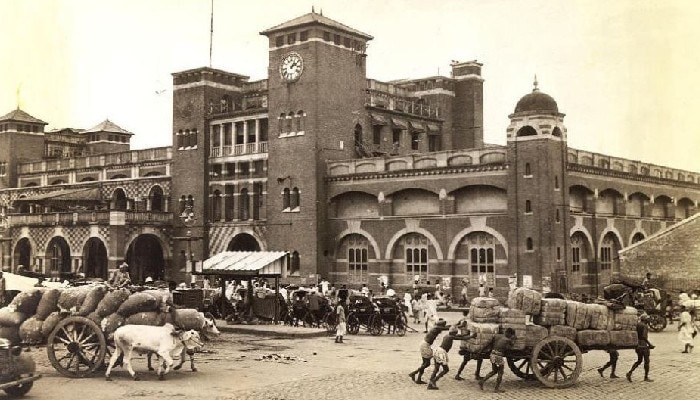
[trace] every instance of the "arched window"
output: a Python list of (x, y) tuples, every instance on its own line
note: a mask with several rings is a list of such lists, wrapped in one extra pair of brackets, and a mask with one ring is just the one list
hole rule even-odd
[(404, 241), (406, 272), (407, 280), (412, 281), (416, 275), (420, 280), (427, 280), (428, 276), (428, 266), (429, 262), (428, 255), (428, 240), (424, 235), (412, 234), (404, 237)]
[(292, 133), (295, 132), (295, 127), (293, 123), (295, 114), (293, 112), (289, 112), (289, 113), (286, 118), (286, 132)]
[(525, 213), (527, 214), (532, 213), (531, 202), (530, 200), (526, 200), (525, 205)]
[(290, 255), (289, 270), (290, 274), (295, 275), (299, 275), (300, 269), (300, 257), (299, 252), (295, 251)]
[(291, 192), (290, 201), (290, 206), (291, 210), (298, 210), (300, 206), (300, 192), (298, 188), (294, 187)]
[(186, 209), (186, 204), (187, 200), (185, 195), (182, 195), (180, 198), (179, 203), (180, 209), (179, 211), (181, 215), (184, 215), (185, 207)]
[(518, 131), (516, 136), (520, 137), (527, 136), (536, 136), (537, 132), (533, 127), (529, 126), (525, 126), (518, 130)]
[(530, 163), (526, 163), (525, 166), (525, 176), (532, 176), (531, 166)]
[(249, 196), (247, 188), (243, 188), (240, 192), (239, 209), (239, 220), (249, 220)]
[[(278, 119), (278, 127), (279, 135), (286, 133), (286, 129), (285, 131), (286, 125), (286, 115), (283, 113), (281, 113)], [(241, 143), (243, 142), (239, 142), (239, 144)]]
[(283, 210), (289, 210), (291, 202), (290, 189), (285, 187), (282, 193), (283, 199)]
[(562, 137), (562, 133), (560, 129), (557, 127), (555, 127), (552, 132), (552, 136), (561, 137)]
[(164, 207), (163, 196), (163, 192), (161, 186), (153, 186), (149, 193), (150, 209), (152, 211), (163, 211)]
[(356, 124), (354, 130), (354, 135), (355, 145), (358, 146), (362, 146), (363, 140), (362, 126), (360, 124)]
[(118, 188), (112, 193), (111, 209), (116, 210), (123, 211), (127, 209), (127, 198), (125, 193), (123, 189)]
[(526, 250), (528, 251), (532, 251), (534, 250), (533, 239), (529, 237), (526, 240)]
[(305, 118), (303, 110), (299, 110), (301, 111), (298, 111), (296, 116), (297, 128), (297, 132), (304, 132), (305, 128)]
[(263, 184), (260, 182), (256, 182), (253, 186), (253, 219), (256, 220), (260, 219), (260, 209), (263, 204)]
[(354, 283), (368, 283), (368, 258), (369, 244), (366, 238), (360, 235), (350, 235), (348, 239), (348, 281)]
[(222, 195), (220, 191), (219, 190), (215, 190), (213, 194), (212, 211), (212, 220), (214, 221), (218, 221), (222, 219)]

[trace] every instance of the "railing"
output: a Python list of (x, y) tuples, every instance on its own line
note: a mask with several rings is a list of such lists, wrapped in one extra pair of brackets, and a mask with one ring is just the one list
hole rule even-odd
[(168, 160), (172, 159), (172, 151), (170, 147), (156, 148), (98, 155), (94, 155), (47, 161), (39, 161), (19, 164), (19, 174), (42, 173), (49, 171), (64, 170), (89, 167), (104, 167), (110, 165), (132, 163), (145, 161)]
[(83, 211), (37, 214), (14, 214), (8, 216), (9, 226), (14, 227), (39, 225), (40, 226), (51, 225), (98, 224), (110, 224), (112, 213), (125, 213), (125, 218), (127, 223), (171, 223), (173, 218), (171, 212), (151, 211), (95, 211), (90, 210)]
[(264, 142), (256, 142), (244, 144), (229, 145), (220, 147), (211, 147), (211, 157), (234, 156), (247, 154), (268, 153), (268, 142)]
[(506, 150), (501, 146), (468, 150), (455, 150), (436, 152), (414, 154), (390, 157), (379, 157), (332, 161), (327, 162), (328, 176), (337, 176), (370, 173), (382, 173), (403, 170), (413, 170), (469, 166), (480, 166), (484, 167), (491, 166), (505, 167), (506, 161)]
[(434, 118), (439, 118), (440, 116), (439, 108), (436, 106), (432, 106), (420, 103), (410, 100), (397, 97), (386, 93), (369, 91), (366, 96), (365, 106), (386, 109), (423, 117)]

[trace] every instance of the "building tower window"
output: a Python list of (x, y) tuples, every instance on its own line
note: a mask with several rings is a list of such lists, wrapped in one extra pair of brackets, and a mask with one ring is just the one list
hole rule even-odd
[(289, 211), (291, 208), (291, 198), (290, 189), (285, 187), (282, 193), (283, 201), (283, 211)]
[(414, 150), (418, 150), (419, 148), (419, 144), (421, 140), (421, 136), (420, 132), (412, 132), (411, 135), (411, 149)]
[(471, 247), (470, 252), (470, 263), (471, 273), (473, 276), (474, 282), (480, 282), (484, 279), (489, 286), (493, 286), (495, 279), (494, 273), (495, 269), (494, 256), (494, 250), (492, 243), (485, 243), (488, 247), (481, 247), (484, 246), (480, 243), (475, 247)]
[(555, 221), (558, 223), (560, 223), (560, 210), (558, 209), (556, 209), (555, 216)]
[(530, 163), (526, 163), (525, 166), (525, 176), (528, 177), (532, 176), (531, 167)]
[(291, 275), (299, 275), (300, 271), (300, 257), (299, 252), (295, 251), (291, 254), (289, 266), (290, 264), (290, 271), (289, 271)]
[(554, 184), (555, 190), (559, 190), (560, 189), (559, 184), (558, 176), (555, 175), (554, 180)]
[(298, 133), (304, 132), (305, 128), (305, 115), (303, 111), (304, 110), (301, 110), (297, 112), (296, 116), (296, 120), (297, 126), (296, 128)]
[(531, 202), (530, 200), (526, 200), (525, 205), (525, 213), (527, 214), (531, 214), (532, 212)]
[(421, 235), (409, 235), (405, 237), (404, 242), (406, 270), (406, 274), (408, 281), (412, 281), (416, 275), (420, 280), (427, 280), (428, 276), (428, 239)]
[(299, 211), (300, 205), (300, 192), (298, 188), (294, 187), (291, 192), (290, 201), (290, 205), (291, 211)]
[(559, 247), (557, 247), (557, 261), (561, 261), (561, 248)]
[[(279, 115), (278, 122), (278, 132), (279, 136), (281, 136), (285, 133), (286, 133), (285, 129), (286, 125), (286, 115), (283, 113)], [(240, 144), (242, 142), (236, 142)], [(236, 126), (238, 128), (238, 123)], [(237, 128), (237, 133), (238, 131), (238, 129)]]
[(243, 188), (240, 192), (239, 201), (239, 220), (249, 220), (249, 196), (247, 188)]
[(356, 124), (354, 130), (354, 134), (355, 146), (360, 148), (363, 144), (363, 136), (362, 127), (360, 124)]
[(381, 143), (381, 134), (382, 126), (380, 125), (373, 125), (373, 144), (376, 145), (380, 145)]
[(533, 239), (529, 237), (526, 240), (526, 250), (528, 251), (532, 251), (534, 250)]
[(574, 245), (571, 250), (572, 252), (572, 272), (576, 273), (580, 273), (581, 263), (581, 250), (578, 244), (572, 243)]
[(368, 243), (367, 239), (359, 235), (351, 235), (348, 240), (348, 274), (349, 282), (354, 283), (368, 283)]

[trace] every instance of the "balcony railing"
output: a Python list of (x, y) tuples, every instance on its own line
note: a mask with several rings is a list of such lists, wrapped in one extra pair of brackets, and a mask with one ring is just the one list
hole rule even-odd
[(148, 149), (88, 156), (57, 160), (39, 161), (19, 164), (19, 174), (42, 173), (49, 171), (66, 170), (78, 168), (95, 167), (103, 167), (118, 164), (134, 163), (147, 161), (168, 160), (172, 159), (172, 152), (171, 147), (161, 147)]
[(211, 157), (235, 156), (248, 154), (267, 153), (268, 151), (268, 142), (256, 142), (252, 143), (231, 145), (212, 147), (211, 150)]
[(156, 211), (80, 211), (78, 212), (44, 213), (45, 214), (13, 214), (8, 216), (9, 227), (34, 226), (74, 225), (81, 224), (99, 224), (110, 225), (110, 221), (120, 220), (120, 218), (114, 218), (114, 214), (124, 214), (126, 223), (172, 223), (172, 213)]

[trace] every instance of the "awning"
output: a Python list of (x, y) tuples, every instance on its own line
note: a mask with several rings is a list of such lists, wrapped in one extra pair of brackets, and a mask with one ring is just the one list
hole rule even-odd
[(371, 117), (372, 126), (373, 125), (388, 125), (388, 121), (384, 116), (372, 114)]
[(287, 252), (281, 251), (226, 251), (215, 255), (204, 261), (202, 269), (203, 274), (219, 275), (258, 276), (286, 276), (286, 268)]
[(439, 126), (435, 124), (429, 123), (428, 122), (427, 127), (428, 131), (434, 133), (438, 133), (439, 131)]
[(102, 200), (102, 197), (99, 188), (83, 188), (77, 189), (62, 190), (40, 194), (33, 196), (15, 199), (15, 201), (24, 202), (56, 201), (85, 201), (98, 202)]
[(394, 118), (391, 119), (393, 125), (398, 127), (402, 129), (408, 129), (408, 125), (407, 125), (406, 121), (400, 119)]
[(413, 131), (424, 132), (425, 132), (425, 127), (423, 123), (412, 121), (410, 121), (410, 125)]

